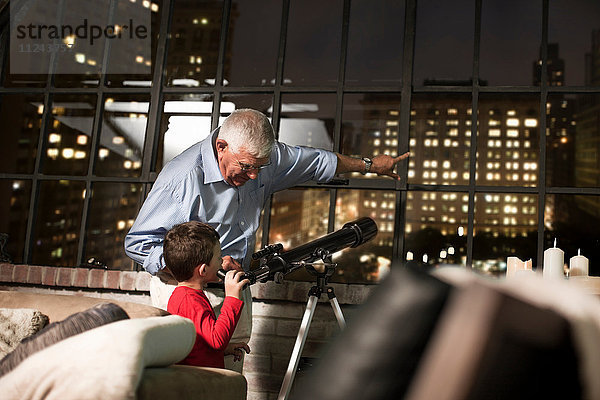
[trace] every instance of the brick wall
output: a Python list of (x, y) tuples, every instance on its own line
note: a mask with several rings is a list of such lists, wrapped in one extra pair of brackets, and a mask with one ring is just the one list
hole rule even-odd
[(121, 271), (98, 269), (54, 267), (26, 265), (0, 264), (0, 282), (34, 285), (39, 285), (50, 288), (55, 287), (116, 290), (121, 291), (132, 291), (149, 292), (150, 275), (145, 272)]
[[(285, 282), (281, 284), (270, 282), (251, 286), (253, 301), (253, 331), (249, 345), (252, 351), (246, 358), (244, 365), (244, 374), (248, 381), (248, 400), (267, 400), (276, 399), (285, 375), (308, 299), (308, 292), (313, 284), (306, 282)], [(150, 276), (147, 272), (119, 271), (96, 269), (53, 267), (26, 265), (0, 264), (0, 290), (18, 290), (45, 293), (73, 294), (150, 304), (149, 288)], [(327, 343), (341, 331), (326, 294), (323, 294), (314, 312), (302, 357), (308, 359), (318, 358), (327, 347)], [(346, 321), (352, 317), (353, 312), (368, 296), (373, 286), (332, 284)], [(300, 370), (296, 376), (296, 383), (302, 379), (304, 372)]]

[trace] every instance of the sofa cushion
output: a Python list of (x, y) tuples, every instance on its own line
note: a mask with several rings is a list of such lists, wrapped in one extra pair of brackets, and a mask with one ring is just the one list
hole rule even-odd
[(170, 315), (167, 311), (148, 305), (125, 301), (118, 301), (100, 298), (77, 295), (70, 295), (48, 294), (0, 290), (0, 305), (5, 308), (29, 308), (36, 309), (48, 316), (51, 322), (62, 320), (74, 313), (86, 310), (97, 304), (102, 303), (111, 302), (120, 306), (126, 311), (130, 318), (140, 318), (152, 316)]
[(0, 361), (0, 376), (2, 376), (15, 368), (23, 360), (32, 354), (69, 337), (103, 325), (112, 322), (129, 318), (127, 314), (122, 308), (115, 304), (109, 303), (103, 303), (95, 306), (87, 310), (73, 314), (64, 320), (52, 323), (47, 326), (36, 334), (26, 338), (10, 353)]
[(3, 399), (59, 399), (63, 400), (76, 399), (132, 399), (136, 397), (136, 390), (145, 367), (154, 367), (167, 366), (184, 358), (192, 348), (196, 335), (194, 325), (190, 320), (177, 316), (165, 316), (122, 320), (96, 328), (68, 338), (30, 356), (11, 372), (0, 378)]
[(22, 340), (34, 334), (48, 324), (48, 317), (37, 310), (31, 309), (12, 309), (0, 308), (0, 358), (14, 350)]

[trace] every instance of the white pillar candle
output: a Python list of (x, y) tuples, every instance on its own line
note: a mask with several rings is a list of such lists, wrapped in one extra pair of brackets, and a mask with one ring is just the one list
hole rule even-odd
[(515, 276), (517, 270), (525, 269), (524, 268), (524, 262), (519, 259), (518, 257), (511, 256), (507, 258), (507, 263), (506, 278), (510, 278)]
[(587, 257), (580, 255), (580, 248), (578, 251), (578, 255), (574, 256), (570, 258), (570, 276), (589, 276), (589, 261)]
[(533, 273), (532, 266), (532, 260), (523, 261), (518, 258), (519, 257), (511, 256), (507, 258), (507, 266), (506, 277), (511, 278), (524, 275), (528, 273)]
[(532, 260), (530, 259), (526, 261), (522, 261), (517, 257), (511, 256), (507, 258), (507, 270), (506, 274), (507, 278), (515, 276), (519, 274), (523, 271), (532, 271)]
[(554, 247), (546, 249), (544, 252), (543, 277), (546, 278), (564, 278), (564, 252), (560, 249), (556, 247), (556, 238), (554, 241)]

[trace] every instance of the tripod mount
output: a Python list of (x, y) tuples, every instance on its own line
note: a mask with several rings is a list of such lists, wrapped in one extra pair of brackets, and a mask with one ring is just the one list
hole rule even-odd
[[(291, 356), (277, 400), (286, 400), (289, 396), (291, 389), (299, 363), (301, 354), (307, 339), (309, 329), (318, 301), (323, 293), (326, 292), (340, 329), (344, 329), (346, 325), (343, 314), (336, 297), (333, 287), (327, 285), (329, 280), (338, 264), (325, 262), (330, 253), (323, 249), (318, 249), (320, 255), (324, 262), (316, 264), (314, 263), (302, 263), (306, 270), (316, 278), (316, 284), (310, 288), (306, 307)], [(315, 266), (324, 266), (324, 270), (319, 271)]]

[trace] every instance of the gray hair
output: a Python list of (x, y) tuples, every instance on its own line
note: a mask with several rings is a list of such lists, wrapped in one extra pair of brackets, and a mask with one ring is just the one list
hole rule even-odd
[(269, 157), (273, 148), (275, 139), (273, 129), (267, 117), (261, 112), (251, 109), (239, 109), (232, 112), (224, 121), (219, 131), (218, 138), (226, 141), (230, 147), (231, 151), (236, 152), (243, 150), (247, 151), (253, 156), (257, 158), (264, 158)]

